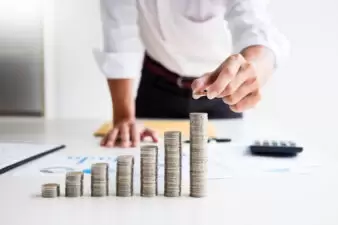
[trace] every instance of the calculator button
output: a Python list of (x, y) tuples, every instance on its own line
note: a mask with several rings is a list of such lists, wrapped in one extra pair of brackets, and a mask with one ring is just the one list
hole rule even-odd
[(289, 141), (289, 145), (292, 147), (295, 147), (296, 145), (296, 143), (292, 141)]
[(254, 145), (258, 146), (262, 144), (259, 143), (261, 142), (257, 140), (254, 142)]
[(284, 141), (280, 141), (280, 145), (284, 147), (287, 146), (286, 142)]
[(278, 146), (278, 142), (274, 140), (273, 142), (272, 140), (272, 146)]
[(266, 140), (264, 141), (263, 142), (263, 146), (269, 146), (270, 145), (268, 141)]

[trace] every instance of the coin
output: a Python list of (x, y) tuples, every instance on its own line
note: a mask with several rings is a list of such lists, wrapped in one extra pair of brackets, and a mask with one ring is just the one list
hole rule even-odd
[(60, 196), (60, 185), (55, 183), (45, 183), (47, 184), (43, 184), (41, 188), (41, 196), (44, 198), (55, 198)]
[(141, 161), (140, 168), (141, 175), (140, 178), (141, 186), (140, 188), (141, 196), (146, 197), (153, 197), (158, 195), (158, 147), (155, 145), (143, 145), (145, 146), (141, 146), (140, 161)]
[(66, 173), (65, 184), (65, 196), (68, 197), (78, 197), (83, 196), (83, 182), (84, 176), (83, 172), (79, 171), (71, 171), (73, 172), (68, 172)]
[(134, 193), (133, 189), (134, 173), (134, 156), (130, 155), (122, 155), (117, 158), (116, 173), (116, 196), (124, 197), (128, 197), (133, 195)]
[(94, 197), (101, 197), (109, 195), (109, 164), (107, 163), (93, 163), (91, 167), (91, 196)]
[(182, 175), (182, 135), (180, 131), (166, 131), (164, 134), (164, 143), (165, 157), (164, 180), (164, 196), (169, 197), (177, 197), (181, 195)]
[(207, 188), (208, 158), (208, 143), (207, 145), (208, 138), (207, 133), (208, 117), (207, 113), (190, 113), (190, 197), (203, 197), (207, 196)]

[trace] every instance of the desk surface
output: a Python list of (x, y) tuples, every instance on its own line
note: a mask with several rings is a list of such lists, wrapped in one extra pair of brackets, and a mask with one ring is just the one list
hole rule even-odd
[[(112, 195), (106, 198), (96, 198), (86, 197), (74, 199), (61, 198), (57, 199), (43, 199), (38, 196), (42, 182), (59, 181), (62, 185), (63, 179), (59, 178), (39, 177), (19, 177), (9, 174), (0, 176), (0, 224), (9, 225), (21, 225), (26, 223), (38, 225), (53, 224), (71, 225), (102, 224), (168, 224), (183, 225), (194, 224), (245, 224), (274, 225), (279, 224), (338, 225), (338, 170), (334, 163), (338, 161), (338, 152), (332, 149), (337, 149), (337, 145), (325, 145), (325, 147), (306, 134), (300, 135), (270, 122), (252, 121), (216, 121), (215, 125), (219, 134), (232, 138), (234, 143), (245, 143), (259, 137), (286, 138), (293, 138), (295, 134), (297, 140), (301, 140), (307, 151), (318, 151), (325, 161), (316, 172), (308, 174), (299, 174), (295, 173), (254, 176), (242, 176), (226, 179), (209, 181), (209, 196), (201, 199), (189, 198), (185, 190), (185, 196), (178, 198), (166, 198), (162, 196), (154, 198), (142, 198), (138, 196), (130, 198), (118, 198)], [(97, 146), (100, 140), (93, 137), (92, 133), (102, 121), (46, 121), (38, 119), (22, 119), (8, 118), (0, 120), (0, 141), (16, 140), (31, 141), (46, 143), (59, 143), (68, 145), (65, 151), (96, 153), (106, 151), (115, 151), (115, 149), (108, 150)], [(218, 144), (210, 147), (232, 151), (229, 144)]]

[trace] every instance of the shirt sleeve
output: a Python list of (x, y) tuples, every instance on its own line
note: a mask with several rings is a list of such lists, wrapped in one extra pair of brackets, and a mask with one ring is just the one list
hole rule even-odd
[(290, 49), (290, 43), (286, 38), (272, 23), (267, 10), (268, 3), (267, 0), (229, 0), (227, 3), (227, 10), (225, 18), (228, 23), (228, 27), (232, 35), (233, 49), (235, 53), (241, 52), (244, 48), (255, 45), (261, 45), (271, 49), (275, 56), (275, 68), (284, 62), (289, 53)]
[(144, 54), (144, 48), (140, 39), (137, 21), (138, 14), (137, 9), (136, 0), (101, 0), (100, 2), (102, 27), (103, 33), (103, 50), (94, 49), (93, 53), (96, 61), (102, 73), (109, 79), (113, 79), (134, 78), (140, 75)]

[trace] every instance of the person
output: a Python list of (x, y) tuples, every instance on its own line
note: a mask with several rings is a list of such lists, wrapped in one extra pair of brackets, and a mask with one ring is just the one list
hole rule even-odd
[[(288, 43), (286, 39), (273, 24), (267, 10), (267, 3), (263, 0), (105, 0), (101, 0), (101, 16), (103, 35), (103, 49), (94, 52), (96, 60), (102, 73), (106, 76), (111, 95), (113, 110), (113, 128), (102, 140), (101, 145), (108, 147), (118, 146), (125, 147), (136, 147), (144, 137), (150, 136), (153, 141), (157, 141), (156, 133), (148, 129), (141, 130), (136, 124), (136, 118), (172, 118), (181, 119), (188, 118), (190, 112), (207, 112), (210, 119), (229, 119), (242, 118), (243, 112), (255, 106), (261, 100), (261, 89), (284, 59), (288, 51)], [(134, 98), (133, 89), (135, 83), (140, 76), (136, 99)]]

